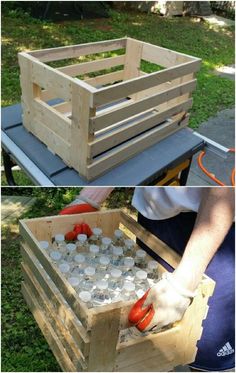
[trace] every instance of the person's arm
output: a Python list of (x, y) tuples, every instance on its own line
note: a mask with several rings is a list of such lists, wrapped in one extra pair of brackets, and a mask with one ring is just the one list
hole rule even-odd
[(75, 214), (90, 212), (97, 211), (100, 207), (101, 203), (105, 201), (105, 200), (110, 194), (114, 188), (104, 187), (84, 187), (78, 196), (76, 196), (76, 199), (62, 210), (59, 213), (60, 215)]
[(198, 285), (208, 265), (223, 241), (231, 226), (234, 218), (234, 188), (220, 188), (205, 188), (203, 191), (202, 199), (193, 231), (188, 242), (183, 256), (179, 265), (175, 271), (174, 276), (177, 281), (185, 287), (192, 291), (194, 291)]
[(162, 279), (155, 285), (151, 288), (143, 305), (145, 307), (152, 304), (155, 312), (153, 318), (143, 330), (159, 329), (182, 318), (199, 283), (205, 270), (223, 241), (231, 226), (234, 216), (234, 188), (204, 188), (201, 203), (193, 231), (186, 246), (184, 254), (178, 266), (174, 272), (165, 278)]

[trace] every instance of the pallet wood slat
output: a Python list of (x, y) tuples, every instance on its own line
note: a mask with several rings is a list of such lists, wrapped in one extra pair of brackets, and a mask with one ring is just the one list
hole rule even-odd
[[(63, 371), (165, 371), (172, 370), (175, 366), (191, 363), (195, 358), (197, 351), (196, 345), (202, 333), (202, 320), (206, 317), (209, 306), (208, 301), (214, 290), (214, 281), (204, 275), (198, 288), (196, 297), (186, 311), (182, 320), (168, 329), (155, 334), (126, 339), (125, 341), (120, 341), (119, 336), (120, 331), (129, 327), (127, 317), (132, 301), (126, 302), (119, 302), (91, 309), (87, 309), (81, 302), (69, 284), (62, 276), (39, 245), (38, 240), (49, 240), (59, 231), (64, 233), (72, 228), (76, 222), (86, 222), (92, 227), (101, 226), (106, 235), (112, 236), (114, 229), (123, 226), (138, 238), (142, 240), (155, 252), (175, 268), (181, 258), (170, 248), (151, 234), (132, 218), (120, 210), (110, 210), (84, 214), (20, 220), (20, 230), (23, 240), (21, 247), (23, 261), (22, 266), (24, 281), (22, 285), (22, 293), (28, 305)], [(159, 269), (161, 273), (166, 270), (159, 264)]]
[[(179, 108), (179, 119), (183, 115), (181, 104), (189, 99), (196, 86), (195, 74), (200, 68), (200, 59), (141, 41), (130, 38), (121, 38), (112, 40), (19, 53), (19, 62), (21, 70), (22, 105), (23, 111), (23, 125), (44, 143), (70, 167), (74, 168), (87, 181), (93, 180), (136, 154), (132, 149), (133, 144), (132, 137), (138, 135), (142, 126), (150, 134), (146, 138), (146, 146), (142, 145), (138, 152), (154, 144), (148, 140), (152, 133), (153, 127), (158, 124), (161, 117), (165, 123), (166, 130), (154, 135), (157, 142), (173, 133), (172, 126), (168, 125), (168, 110), (175, 106)], [(112, 57), (104, 57), (87, 62), (76, 63), (56, 68), (49, 66), (46, 62), (71, 59), (87, 55), (112, 51), (120, 50)], [(117, 157), (117, 162), (110, 162), (112, 148), (122, 142), (126, 142), (127, 156)], [(141, 71), (141, 60), (146, 60), (162, 66), (162, 71), (157, 65), (157, 71), (148, 74)], [(55, 105), (51, 108), (45, 103), (52, 99), (61, 99), (65, 102)], [(97, 167), (99, 151), (104, 152), (103, 166)], [(95, 77), (88, 78), (85, 74), (97, 72)], [(137, 117), (147, 116), (146, 122)], [(109, 72), (112, 67), (119, 70)], [(189, 110), (188, 103), (184, 109)], [(167, 115), (164, 119), (164, 111)]]
[(68, 75), (74, 77), (72, 76), (82, 75), (88, 73), (107, 69), (120, 65), (124, 65), (125, 59), (125, 55), (121, 55), (119, 56), (96, 60), (94, 61), (81, 63), (67, 66), (56, 69)]
[(122, 38), (120, 39), (116, 39), (96, 42), (76, 45), (59, 47), (57, 48), (52, 48), (41, 50), (37, 50), (30, 52), (30, 55), (37, 58), (42, 62), (57, 61), (57, 60), (73, 58), (90, 54), (94, 54), (102, 52), (111, 51), (120, 49), (125, 48), (126, 44), (126, 38)]
[(90, 121), (92, 128), (96, 131), (104, 128), (111, 125), (115, 122), (119, 122), (128, 118), (146, 111), (146, 110), (151, 109), (160, 104), (164, 102), (183, 95), (188, 92), (192, 92), (196, 86), (196, 79), (186, 83), (181, 84), (178, 86), (152, 96), (137, 101), (128, 105), (123, 108), (118, 109), (114, 112), (109, 113), (100, 115), (94, 118), (91, 118)]

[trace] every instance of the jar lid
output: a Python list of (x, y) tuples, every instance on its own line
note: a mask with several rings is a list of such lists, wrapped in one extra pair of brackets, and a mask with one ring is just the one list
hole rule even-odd
[(131, 257), (125, 257), (124, 260), (124, 265), (128, 267), (133, 267), (135, 262), (134, 263), (134, 259)]
[(87, 239), (87, 235), (85, 234), (78, 234), (77, 236), (77, 240), (82, 243), (84, 243)]
[(99, 260), (100, 264), (104, 265), (108, 265), (110, 262), (110, 261), (109, 257), (105, 256), (101, 256)]
[(84, 263), (85, 262), (85, 258), (84, 255), (80, 254), (76, 254), (78, 255), (75, 255), (74, 260), (76, 263)]
[(97, 254), (99, 251), (99, 247), (96, 245), (92, 245), (94, 244), (90, 245), (89, 250), (91, 253)]
[(76, 245), (72, 243), (70, 243), (66, 245), (67, 250), (70, 252), (72, 252), (76, 250)]
[(106, 245), (110, 245), (111, 243), (111, 239), (107, 237), (103, 237), (102, 240), (102, 244)]
[(147, 272), (142, 270), (140, 270), (136, 272), (136, 276), (139, 280), (143, 280), (147, 279)]
[(112, 277), (117, 278), (121, 277), (122, 273), (122, 271), (118, 269), (112, 269), (111, 272), (110, 271)]
[(102, 234), (102, 229), (96, 227), (92, 229), (93, 234), (97, 236), (101, 236)]
[(70, 265), (66, 263), (61, 263), (59, 266), (59, 268), (62, 273), (66, 273), (69, 272), (70, 268)]
[(48, 241), (39, 241), (40, 248), (45, 250), (48, 249), (49, 245)]
[(131, 292), (135, 290), (135, 284), (129, 281), (126, 281), (124, 284), (123, 288), (126, 290)]
[(135, 242), (131, 239), (126, 239), (124, 242), (126, 247), (131, 248), (135, 246)]
[(95, 273), (95, 268), (93, 267), (86, 267), (84, 271), (86, 275), (91, 276), (93, 276)]
[(74, 287), (79, 285), (80, 280), (76, 277), (70, 277), (69, 279), (68, 277), (68, 281), (73, 287), (74, 285)]
[(122, 247), (113, 247), (113, 254), (116, 255), (120, 256), (123, 255), (123, 251)]
[(55, 237), (55, 241), (58, 242), (62, 242), (66, 239), (65, 238), (63, 234), (56, 234)]
[(136, 251), (136, 256), (140, 257), (141, 258), (145, 258), (147, 254), (144, 250), (140, 249)]
[(108, 282), (105, 280), (101, 280), (96, 282), (96, 287), (101, 290), (104, 290), (108, 288)]
[(123, 236), (123, 232), (120, 230), (118, 229), (114, 231), (114, 234), (116, 238), (122, 238)]
[(86, 303), (87, 302), (91, 301), (91, 294), (87, 291), (81, 291), (79, 294), (79, 298), (84, 302)]
[(151, 270), (157, 269), (158, 265), (158, 263), (156, 261), (152, 260), (151, 259), (148, 263), (148, 268)]
[(57, 251), (53, 251), (50, 253), (50, 257), (54, 260), (60, 260), (62, 256), (63, 255), (59, 252)]

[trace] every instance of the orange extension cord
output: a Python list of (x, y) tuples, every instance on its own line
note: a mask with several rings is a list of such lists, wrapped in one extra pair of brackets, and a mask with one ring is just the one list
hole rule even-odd
[[(217, 178), (204, 167), (202, 163), (202, 160), (206, 153), (205, 151), (202, 151), (198, 157), (197, 161), (200, 168), (206, 175), (219, 185), (223, 186), (227, 185), (225, 184)], [(234, 187), (235, 185), (235, 167), (232, 171), (231, 176), (231, 183)], [(229, 152), (234, 152), (235, 154), (235, 149), (231, 148), (230, 147)]]

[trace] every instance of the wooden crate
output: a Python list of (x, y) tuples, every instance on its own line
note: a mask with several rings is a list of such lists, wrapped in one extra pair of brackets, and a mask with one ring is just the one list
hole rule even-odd
[[(81, 302), (76, 292), (64, 278), (45, 253), (40, 249), (38, 240), (50, 240), (52, 236), (59, 232), (65, 233), (71, 229), (75, 223), (87, 222), (92, 227), (101, 226), (105, 235), (112, 236), (114, 229), (123, 229), (128, 236), (135, 236), (145, 243), (168, 263), (174, 267), (178, 264), (180, 258), (175, 252), (141, 226), (133, 219), (120, 210), (107, 211), (68, 216), (57, 216), (24, 220), (20, 220), (20, 231), (23, 239), (21, 247), (23, 260), (22, 265), (24, 280), (22, 284), (22, 291), (26, 301), (63, 371), (169, 371), (175, 366), (194, 362), (197, 350), (196, 344), (202, 333), (202, 320), (206, 317), (208, 309), (208, 298), (212, 295), (214, 288), (214, 283), (211, 279), (204, 275), (198, 289), (197, 295), (187, 310), (182, 320), (166, 331), (130, 339), (124, 341), (120, 339), (120, 333), (129, 327), (127, 319), (128, 312), (134, 301), (120, 302), (89, 309)], [(160, 264), (160, 271), (166, 270)]]
[[(195, 73), (200, 67), (200, 59), (130, 38), (119, 39), (92, 43), (19, 53), (20, 75), (22, 94), (23, 123), (26, 128), (47, 145), (50, 150), (60, 156), (67, 165), (74, 168), (87, 180), (92, 180), (133, 156), (187, 125), (188, 121), (188, 111), (192, 105), (191, 94), (196, 86)], [(77, 59), (77, 63), (57, 68), (53, 68), (46, 63), (63, 60), (64, 64), (71, 59)], [(148, 74), (142, 71), (143, 61), (147, 61), (156, 65), (156, 72)], [(52, 106), (47, 105), (48, 100), (57, 98), (62, 101)], [(101, 52), (110, 56), (113, 52), (114, 57), (99, 58), (96, 54)], [(102, 75), (88, 78), (90, 72), (101, 72)], [(85, 55), (91, 55), (92, 61), (88, 62), (82, 62)], [(119, 70), (111, 72), (107, 70), (114, 67)]]

